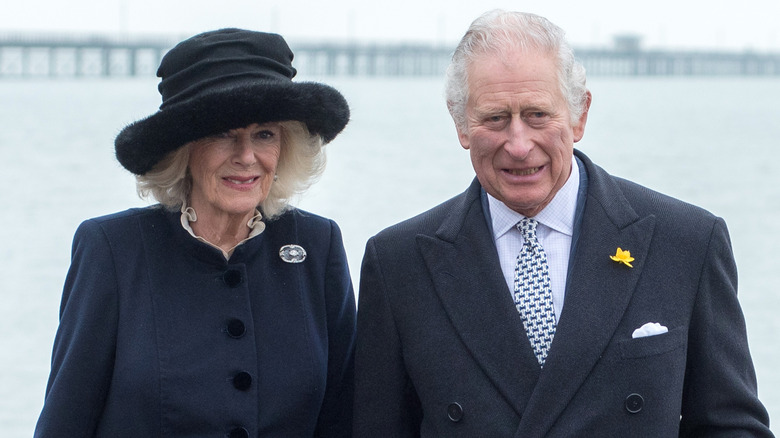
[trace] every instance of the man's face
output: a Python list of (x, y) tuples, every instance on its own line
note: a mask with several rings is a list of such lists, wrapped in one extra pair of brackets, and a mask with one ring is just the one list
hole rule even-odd
[(573, 126), (566, 101), (559, 87), (554, 56), (532, 50), (513, 50), (507, 56), (485, 55), (471, 63), (468, 72), (469, 95), (466, 107), (466, 126), (464, 130), (458, 129), (459, 140), (463, 147), (469, 150), (473, 167), (482, 186), (491, 195), (515, 211), (529, 217), (535, 216), (550, 202), (569, 177), (572, 164), (573, 144), (582, 138), (587, 117), (587, 107), (578, 121)]

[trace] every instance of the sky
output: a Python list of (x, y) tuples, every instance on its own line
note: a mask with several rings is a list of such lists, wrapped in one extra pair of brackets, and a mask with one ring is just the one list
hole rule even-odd
[(3, 0), (0, 16), (0, 34), (20, 32), (139, 34), (169, 35), (184, 38), (203, 31), (224, 27), (236, 27), (280, 33), (289, 41), (333, 40), (342, 41), (398, 42), (403, 41), (455, 45), (473, 19), (489, 9), (497, 8), (532, 12), (546, 17), (564, 29), (574, 47), (609, 47), (615, 35), (628, 33), (641, 36), (644, 48), (699, 49), (739, 51), (780, 52), (780, 0), (648, 0), (641, 2), (626, 0), (549, 0), (544, 2), (477, 0), (395, 0), (385, 1), (357, 0), (110, 0)]

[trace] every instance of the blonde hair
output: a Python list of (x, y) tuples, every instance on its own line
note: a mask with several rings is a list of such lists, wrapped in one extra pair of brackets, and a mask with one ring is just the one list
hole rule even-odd
[[(324, 170), (326, 161), (322, 138), (318, 135), (312, 135), (302, 121), (285, 121), (281, 123), (281, 149), (276, 171), (277, 178), (273, 183), (267, 196), (258, 206), (266, 220), (272, 220), (291, 208), (289, 204), (294, 197), (303, 193), (318, 180)], [(187, 144), (170, 153), (147, 173), (136, 176), (137, 192), (142, 199), (152, 198), (167, 208), (176, 211), (188, 200), (192, 187), (192, 180), (188, 167), (191, 145)]]

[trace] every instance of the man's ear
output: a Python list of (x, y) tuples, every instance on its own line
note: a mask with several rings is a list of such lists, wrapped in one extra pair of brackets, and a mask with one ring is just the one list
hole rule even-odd
[(467, 150), (470, 148), (470, 137), (467, 131), (467, 130), (456, 127), (459, 141), (462, 147)]
[(468, 150), (470, 146), (470, 142), (468, 133), (465, 127), (461, 128), (454, 114), (454, 107), (453, 102), (447, 101), (447, 107), (455, 125), (459, 141), (464, 149)]
[(588, 114), (589, 108), (591, 104), (592, 98), (590, 91), (586, 91), (586, 100), (584, 104), (584, 109), (577, 123), (573, 127), (573, 135), (575, 143), (579, 141), (583, 138), (587, 121)]

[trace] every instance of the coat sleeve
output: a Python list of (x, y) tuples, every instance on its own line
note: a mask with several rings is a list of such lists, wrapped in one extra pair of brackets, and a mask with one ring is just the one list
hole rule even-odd
[(734, 436), (773, 437), (768, 427), (769, 421), (767, 412), (758, 399), (756, 377), (748, 346), (745, 321), (737, 297), (737, 273), (727, 229), (723, 220), (719, 219), (714, 225), (710, 240), (689, 330), (688, 362), (685, 382), (680, 430), (680, 437), (730, 437)]
[(367, 438), (380, 436), (405, 437), (419, 437), (421, 416), (420, 403), (405, 369), (400, 337), (394, 320), (382, 271), (382, 263), (377, 253), (375, 239), (371, 238), (367, 244), (361, 271), (358, 312), (358, 334), (356, 350), (354, 433), (355, 438)]
[(354, 292), (340, 230), (335, 222), (331, 221), (331, 237), (326, 272), (325, 287), (328, 336), (328, 362), (327, 385), (315, 435), (321, 437), (347, 438), (351, 436), (354, 371), (355, 318), (356, 314)]
[(118, 310), (117, 287), (115, 268), (109, 244), (99, 225), (91, 221), (85, 221), (76, 232), (73, 242), (71, 264), (64, 286), (60, 310), (60, 320), (53, 347), (51, 368), (44, 404), (35, 432), (35, 438), (64, 437), (93, 437), (101, 415), (112, 375), (116, 342)]

